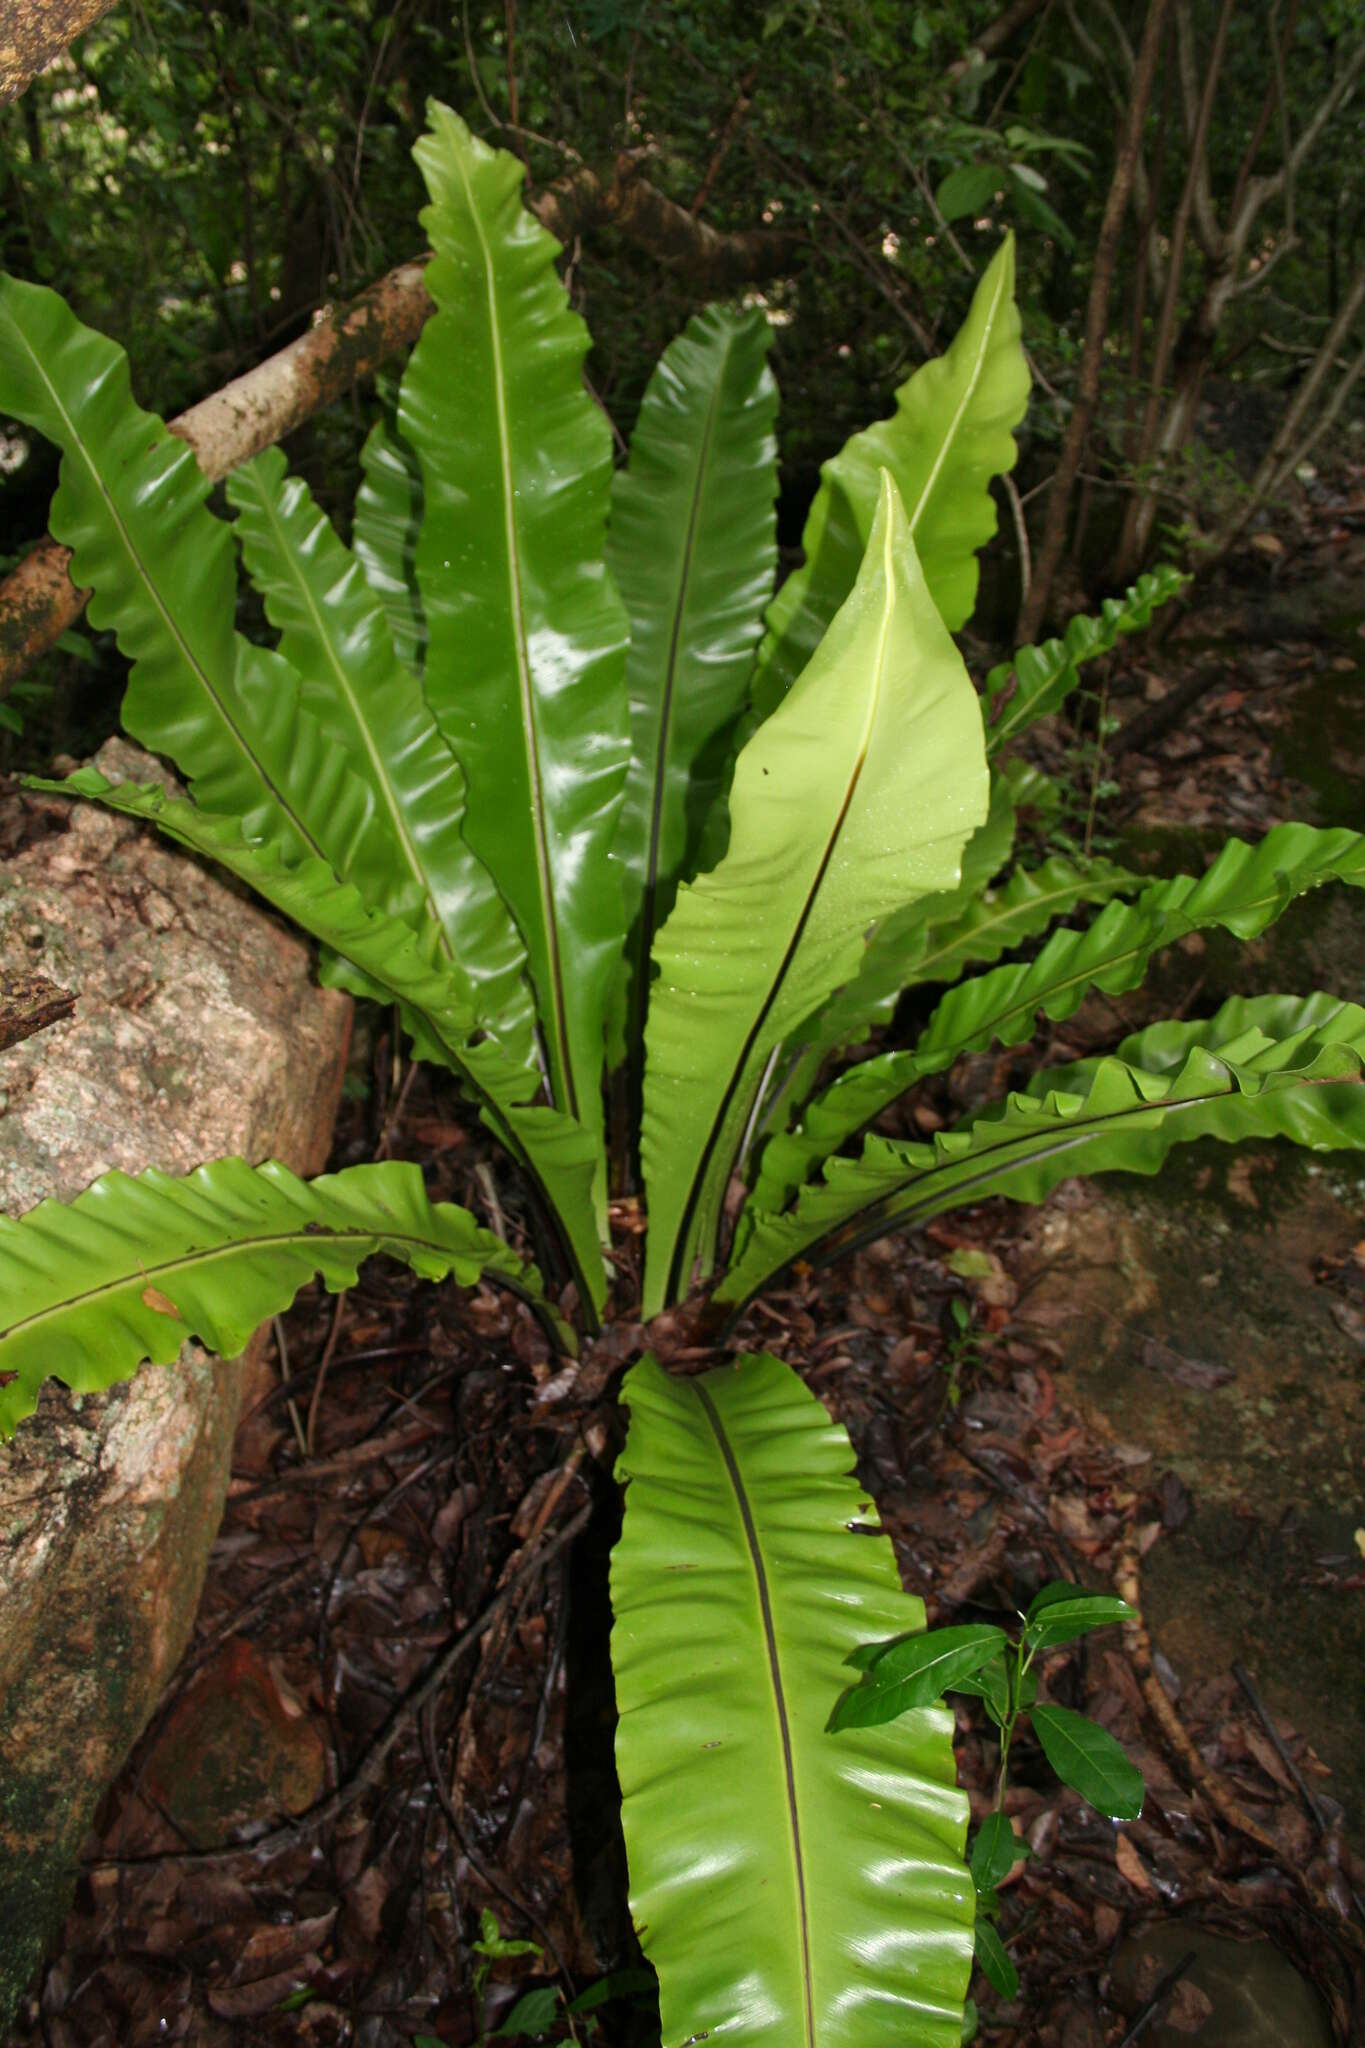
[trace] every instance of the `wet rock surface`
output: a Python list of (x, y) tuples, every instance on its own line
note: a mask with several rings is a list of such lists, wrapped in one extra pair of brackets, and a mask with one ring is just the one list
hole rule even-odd
[(1134, 1932), (1117, 1952), (1113, 1972), (1115, 1992), (1131, 2009), (1138, 2010), (1151, 1998), (1168, 1972), (1187, 1963), (1164, 2005), (1164, 2016), (1141, 2036), (1150, 2048), (1332, 2048), (1332, 2034), (1324, 2008), (1315, 1991), (1272, 1942), (1234, 1940), (1192, 1923), (1167, 1923)]
[[(0, 1208), (17, 1216), (48, 1195), (68, 1199), (108, 1168), (184, 1171), (220, 1153), (279, 1157), (304, 1172), (324, 1164), (349, 1030), (349, 1001), (314, 986), (307, 947), (239, 893), (129, 822), (84, 805), (73, 810), (28, 799), (5, 822), (18, 847), (0, 874), (0, 962), (8, 973), (41, 973), (77, 996), (75, 1014), (0, 1053)], [(190, 1346), (179, 1369), (152, 1369), (104, 1395), (76, 1397), (49, 1381), (37, 1411), (0, 1453), (0, 2026), (11, 2016), (67, 1906), (79, 1847), (104, 1792), (142, 1728), (189, 1635), (227, 1484), (232, 1439), (250, 1360), (224, 1365)], [(150, 778), (157, 765), (115, 741), (97, 759), (104, 772)]]

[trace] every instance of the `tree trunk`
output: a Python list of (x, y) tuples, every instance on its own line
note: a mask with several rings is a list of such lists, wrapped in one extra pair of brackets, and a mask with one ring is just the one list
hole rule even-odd
[(1318, 420), (1310, 427), (1308, 419), (1328, 380), (1361, 306), (1365, 304), (1365, 265), (1360, 266), (1334, 321), (1324, 336), (1254, 476), (1246, 496), (1216, 536), (1208, 553), (1201, 556), (1200, 569), (1224, 558), (1263, 505), (1307, 455), (1339, 415), (1365, 364), (1365, 355), (1359, 356), (1346, 369)]
[[(1129, 499), (1111, 577), (1121, 585), (1129, 582), (1144, 559), (1156, 510), (1160, 476), (1164, 464), (1183, 447), (1192, 427), (1197, 396), (1218, 323), (1206, 331), (1198, 313), (1182, 337), (1175, 397), (1162, 420), (1161, 398), (1171, 365), (1176, 315), (1190, 223), (1201, 181), (1206, 175), (1207, 149), (1212, 112), (1234, 0), (1223, 0), (1209, 55), (1197, 116), (1189, 142), (1189, 163), (1172, 227), (1165, 290), (1154, 342), (1148, 396), (1136, 452), (1136, 470), (1150, 473), (1139, 495)], [(1189, 36), (1188, 0), (1183, 0), (1181, 29)]]
[(1036, 639), (1064, 547), (1071, 497), (1097, 401), (1111, 287), (1145, 117), (1152, 90), (1169, 0), (1150, 0), (1132, 83), (1132, 93), (1096, 247), (1077, 396), (1048, 496), (1046, 520), (1032, 587), (1019, 616), (1018, 637), (1021, 643)]

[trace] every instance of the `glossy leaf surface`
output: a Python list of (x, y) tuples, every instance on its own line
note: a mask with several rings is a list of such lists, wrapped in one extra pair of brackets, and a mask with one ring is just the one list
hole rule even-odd
[(1017, 452), (1012, 433), (1025, 412), (1030, 382), (1014, 299), (1014, 244), (1008, 237), (978, 283), (968, 316), (945, 355), (923, 364), (897, 392), (895, 415), (850, 438), (840, 453), (822, 466), (822, 481), (803, 532), (804, 564), (787, 579), (768, 610), (768, 631), (760, 652), (754, 702), (762, 717), (775, 707), (810, 658), (830, 622), (853, 587), (877, 510), (880, 471), (889, 470), (898, 487), (931, 598), (950, 630), (959, 630), (974, 609), (978, 576), (976, 552), (995, 533), (997, 521), (990, 480), (1013, 467)]
[(882, 1725), (909, 1711), (936, 1703), (961, 1677), (970, 1676), (1001, 1652), (1006, 1640), (1003, 1630), (982, 1623), (936, 1629), (889, 1645), (867, 1666), (860, 1684), (842, 1695), (830, 1719), (831, 1730)]
[[(1001, 1655), (987, 1662), (974, 1673), (961, 1675), (952, 1688), (954, 1692), (981, 1699), (992, 1719), (1003, 1728), (1011, 1712), (1010, 1681), (1005, 1656)], [(1030, 1704), (1030, 1687), (1036, 1696), (1036, 1678), (1031, 1672), (1025, 1674), (1021, 1688), (1021, 1704)]]
[(330, 742), (343, 751), (369, 790), (375, 813), (372, 870), (350, 876), (373, 909), (397, 912), (413, 923), (430, 958), (447, 970), (458, 960), (481, 1019), (523, 1064), (531, 1064), (533, 1019), (529, 989), (522, 976), (526, 950), (486, 867), (469, 849), (459, 829), (465, 798), (462, 770), (436, 725), (411, 672), (397, 658), (387, 622), (355, 556), (343, 545), (301, 478), (288, 476), (282, 452), (272, 447), (227, 479), (247, 569), (280, 636), (279, 649), (301, 678), (302, 701)]
[(1156, 1172), (1173, 1145), (1207, 1135), (1227, 1142), (1280, 1136), (1317, 1150), (1365, 1147), (1365, 1011), (1326, 995), (1228, 1003), (1215, 1017), (1190, 1026), (1160, 1026), (1124, 1042), (1115, 1055), (1038, 1075), (1030, 1090), (936, 1135), (932, 1145), (868, 1138), (859, 1160), (828, 1159), (822, 1182), (806, 1186), (791, 1214), (754, 1216), (741, 1254), (717, 1291), (718, 1300), (742, 1303), (784, 1266), (829, 1239), (828, 1252), (992, 1195), (1039, 1202), (1063, 1179), (1100, 1171)]
[(982, 1914), (976, 1922), (976, 1955), (978, 1963), (992, 1986), (1003, 1999), (1011, 2000), (1018, 1996), (1019, 1988), (1018, 1972), (993, 1922)]
[(1146, 1789), (1141, 1771), (1133, 1765), (1116, 1739), (1090, 1719), (1051, 1703), (1035, 1705), (1031, 1711), (1031, 1725), (1056, 1775), (1107, 1818), (1129, 1821), (1140, 1817)]
[(619, 878), (607, 859), (627, 769), (624, 615), (602, 560), (612, 446), (606, 421), (583, 387), (580, 367), (590, 341), (553, 268), (558, 246), (521, 205), (523, 164), (475, 139), (457, 116), (433, 101), (430, 129), (414, 150), (432, 200), (421, 216), (434, 251), (425, 279), (438, 310), (425, 325), (402, 380), (398, 426), (421, 460), (424, 501), (415, 561), (428, 638), (423, 681), (434, 715), (465, 769), (468, 788), (465, 833), (513, 911), (526, 946), (554, 1102), (593, 1130), (600, 1129), (607, 989), (619, 961), (623, 929)]
[(176, 762), (205, 806), (239, 816), (249, 837), (275, 836), (291, 852), (325, 857), (340, 874), (371, 869), (374, 858), (371, 798), (340, 752), (299, 704), (299, 677), (279, 655), (254, 646), (235, 632), (236, 572), (232, 530), (205, 507), (210, 487), (186, 444), (132, 401), (127, 356), (112, 341), (80, 324), (55, 292), (0, 276), (0, 408), (38, 430), (63, 450), (61, 481), (50, 511), (51, 532), (73, 550), (72, 573), (78, 585), (91, 587), (90, 622), (113, 631), (132, 668), (122, 707), (122, 724), (133, 737)]
[(1036, 1649), (1053, 1647), (1076, 1639), (1094, 1629), (1135, 1619), (1135, 1611), (1117, 1595), (1089, 1593), (1079, 1586), (1057, 1582), (1044, 1588), (1030, 1604), (1025, 1616), (1024, 1640), (1029, 1647)]
[(143, 1361), (167, 1365), (191, 1336), (227, 1358), (240, 1354), (260, 1321), (287, 1308), (300, 1288), (317, 1276), (332, 1293), (353, 1284), (363, 1258), (387, 1252), (429, 1280), (453, 1273), (462, 1286), (495, 1275), (545, 1308), (537, 1272), (461, 1207), (428, 1202), (417, 1165), (394, 1161), (358, 1166), (305, 1184), (277, 1162), (257, 1168), (229, 1157), (177, 1179), (152, 1169), (136, 1177), (110, 1172), (68, 1204), (47, 1200), (17, 1220), (0, 1217), (0, 1374), (16, 1375), (0, 1388), (0, 1436), (33, 1410), (44, 1378), (52, 1375), (84, 1393), (130, 1378)]
[(616, 1740), (634, 1919), (660, 1978), (662, 2038), (846, 2048), (893, 2040), (912, 2048), (957, 2048), (971, 1949), (973, 1890), (962, 1859), (967, 1804), (954, 1787), (950, 1716), (929, 1707), (888, 1729), (827, 1733), (829, 1707), (847, 1682), (846, 1658), (862, 1639), (922, 1626), (923, 1607), (903, 1594), (889, 1540), (849, 1531), (869, 1515), (847, 1438), (787, 1367), (765, 1354), (686, 1380), (669, 1378), (652, 1358), (634, 1367), (624, 1386), (631, 1427), (618, 1470), (627, 1483), (624, 1530), (612, 1560), (613, 1656), (620, 1715)]
[(396, 654), (419, 679), (425, 663), (426, 626), (416, 582), (415, 554), (422, 513), (422, 479), (420, 462), (395, 425), (381, 420), (371, 430), (361, 450), (362, 477), (353, 507), (352, 546), (370, 588), (384, 610)]
[[(1102, 859), (1079, 865), (1054, 855), (1037, 870), (1016, 870), (1001, 888), (971, 894), (957, 916), (919, 928), (898, 947), (879, 933), (869, 947), (864, 971), (850, 990), (836, 995), (830, 1004), (831, 1020), (864, 1036), (874, 1022), (887, 1021), (903, 989), (958, 977), (968, 965), (995, 958), (1083, 904), (1103, 901), (1141, 888), (1142, 878)], [(775, 1134), (764, 1150), (753, 1197), (759, 1207), (780, 1208), (807, 1179), (821, 1159), (837, 1148), (865, 1118), (850, 1127), (853, 1088), (840, 1095), (836, 1086), (809, 1104), (795, 1131)], [(859, 1019), (857, 1001), (867, 1004), (870, 1014)]]
[(228, 869), (296, 924), (355, 967), (364, 983), (397, 1004), (418, 1056), (444, 1064), (459, 1076), (489, 1124), (540, 1190), (569, 1247), (586, 1302), (597, 1308), (605, 1297), (603, 1266), (592, 1214), (591, 1191), (599, 1150), (591, 1134), (561, 1112), (533, 1103), (537, 1076), (511, 1059), (494, 1038), (479, 1037), (472, 992), (453, 970), (442, 972), (424, 958), (413, 930), (401, 921), (369, 909), (352, 885), (340, 884), (321, 861), (286, 862), (275, 845), (244, 843), (235, 823), (169, 798), (160, 787), (110, 783), (96, 771), (86, 768), (57, 784), (33, 778), (30, 785), (86, 798), (154, 824), (168, 836)]
[(890, 1021), (906, 975), (913, 978), (909, 964), (929, 942), (929, 932), (943, 920), (954, 920), (977, 898), (1008, 858), (1016, 830), (1012, 795), (998, 776), (991, 785), (987, 819), (969, 837), (963, 849), (959, 883), (955, 888), (921, 897), (870, 928), (855, 977), (833, 993), (797, 1030), (787, 1050), (792, 1055), (780, 1085), (773, 1093), (764, 1118), (765, 1129), (781, 1132), (789, 1118), (792, 1105), (803, 1103), (822, 1064), (833, 1052), (869, 1037), (874, 1027)]
[(1093, 987), (1114, 995), (1139, 984), (1154, 953), (1194, 931), (1217, 926), (1245, 939), (1262, 933), (1297, 896), (1330, 881), (1365, 887), (1365, 834), (1288, 824), (1272, 828), (1256, 846), (1230, 839), (1202, 878), (1185, 875), (1149, 884), (1132, 905), (1112, 901), (1086, 930), (1058, 930), (1032, 961), (1006, 965), (956, 986), (940, 1003), (913, 1049), (880, 1055), (844, 1073), (810, 1106), (800, 1137), (781, 1152), (782, 1177), (789, 1185), (798, 1166), (809, 1172), (815, 1161), (867, 1124), (920, 1079), (943, 1070), (964, 1053), (1030, 1038), (1039, 1013), (1056, 1020), (1072, 1015)]
[(986, 814), (986, 772), (976, 695), (927, 592), (889, 477), (859, 580), (799, 684), (741, 752), (732, 785), (730, 850), (716, 869), (684, 888), (654, 947), (660, 974), (650, 1001), (642, 1153), (651, 1211), (644, 1308), (652, 1314), (687, 1287), (695, 1254), (709, 1271), (720, 1206), (769, 1057), (825, 996), (858, 969), (866, 926), (919, 896), (956, 883), (964, 841)]
[(722, 798), (730, 765), (729, 731), (741, 710), (775, 570), (776, 387), (766, 361), (772, 331), (758, 309), (741, 316), (714, 306), (696, 316), (663, 355), (647, 387), (630, 445), (629, 465), (613, 478), (607, 558), (626, 610), (631, 638), (625, 673), (630, 707), (631, 762), (614, 845), (623, 883), (627, 932), (626, 1042), (634, 1061), (641, 1056), (652, 937), (672, 908), (679, 878), (695, 871), (703, 827)]
[(983, 1822), (972, 1848), (970, 1867), (978, 1891), (993, 1891), (1008, 1877), (1016, 1862), (1025, 1859), (1029, 1853), (1028, 1846), (1016, 1834), (1008, 1817), (1000, 1812), (993, 1812)]

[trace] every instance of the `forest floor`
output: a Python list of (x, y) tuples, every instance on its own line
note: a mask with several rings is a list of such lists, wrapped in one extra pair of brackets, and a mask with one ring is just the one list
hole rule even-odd
[[(1065, 1186), (1039, 1211), (991, 1202), (797, 1280), (751, 1312), (741, 1336), (790, 1360), (849, 1430), (866, 1483), (932, 1621), (1009, 1618), (1046, 1579), (1119, 1586), (1142, 1603), (1146, 1628), (1102, 1632), (1052, 1656), (1047, 1686), (1116, 1732), (1147, 1777), (1144, 1817), (1119, 1833), (1057, 1784), (1027, 1740), (1017, 1749), (1008, 1806), (1034, 1853), (1005, 1892), (1001, 1925), (1022, 1980), (1009, 2006), (976, 1980), (981, 2040), (1011, 2048), (1347, 2043), (1365, 2039), (1365, 1706), (1365, 1536), (1365, 1180), (1259, 1148), (1241, 1156), (1197, 1146), (1168, 1182)], [(14, 2044), (309, 2043), (378, 2048), (479, 2041), (536, 1985), (574, 1993), (624, 1970), (595, 2016), (604, 2042), (638, 2048), (659, 2037), (630, 1929), (613, 1765), (606, 1562), (619, 1512), (609, 1473), (621, 1426), (611, 1383), (640, 1336), (629, 1324), (578, 1373), (558, 1371), (534, 1322), (505, 1296), (427, 1288), (373, 1264), (340, 1306), (307, 1294), (277, 1327), (278, 1379), (246, 1420), (192, 1648), (102, 1814), (63, 1940), (14, 2036)], [(1159, 646), (1127, 643), (1111, 669), (1110, 700), (1124, 719), (1161, 703), (1198, 664), (1210, 687), (1164, 734), (1119, 756), (1095, 819), (1123, 857), (1175, 872), (1221, 841), (1291, 817), (1357, 825), (1365, 808), (1365, 479), (1303, 504), (1269, 547), (1248, 552)], [(1190, 946), (1134, 997), (1095, 999), (1039, 1041), (1024, 1065), (1091, 1052), (1172, 1007), (1197, 1015), (1240, 986), (1365, 986), (1365, 922), (1323, 899), (1289, 916), (1272, 947)], [(377, 1044), (367, 1094), (345, 1106), (334, 1164), (389, 1152), (435, 1162), (434, 1193), (485, 1208), (500, 1171), (445, 1097)], [(916, 1128), (1008, 1085), (1016, 1053), (962, 1062)], [(978, 1818), (991, 1802), (995, 1747), (961, 1702), (959, 1773)], [(495, 1960), (475, 1952), (481, 1912), (530, 1949)], [(1043, 765), (1067, 767), (1064, 730), (1042, 742)]]

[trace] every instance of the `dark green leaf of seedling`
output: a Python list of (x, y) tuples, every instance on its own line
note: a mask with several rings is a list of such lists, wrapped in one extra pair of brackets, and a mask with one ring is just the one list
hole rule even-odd
[(987, 1817), (976, 1837), (970, 1860), (971, 1871), (978, 1892), (992, 1892), (1009, 1874), (1016, 1862), (1027, 1858), (1030, 1852), (1027, 1846), (1016, 1834), (1008, 1818), (1003, 1813), (995, 1812)]
[(847, 1664), (861, 1671), (867, 1671), (890, 1649), (906, 1641), (917, 1640), (925, 1633), (921, 1630), (907, 1633), (891, 1638), (859, 1645), (845, 1660)]
[(443, 2043), (438, 2037), (423, 2034), (412, 2037), (412, 2048), (447, 2048), (447, 2044)]
[(1013, 1999), (1019, 1991), (1018, 1973), (994, 1925), (989, 1919), (978, 1917), (975, 1930), (975, 1946), (977, 1963), (995, 1990), (1005, 1999)]
[(654, 1988), (655, 1980), (652, 1971), (640, 1968), (611, 1972), (580, 1993), (564, 2010), (575, 2015), (592, 2010), (609, 2000), (651, 1992)]
[(1058, 1581), (1040, 1590), (1025, 1616), (1024, 1642), (1030, 1648), (1048, 1648), (1075, 1639), (1092, 1629), (1117, 1623), (1134, 1618), (1134, 1610), (1118, 1596), (1093, 1593)]
[(1143, 1775), (1130, 1761), (1115, 1738), (1091, 1720), (1059, 1706), (1049, 1704), (1034, 1707), (1031, 1720), (1047, 1759), (1060, 1779), (1104, 1815), (1115, 1820), (1135, 1820), (1141, 1813), (1145, 1791)]
[(1084, 1596), (1087, 1591), (1084, 1587), (1069, 1581), (1051, 1581), (1041, 1587), (1030, 1603), (1023, 1617), (1025, 1624), (1030, 1624), (1049, 1606)]
[(990, 1625), (969, 1625), (926, 1632), (887, 1647), (858, 1686), (842, 1695), (828, 1723), (831, 1730), (881, 1725), (908, 1711), (933, 1704), (962, 1676), (976, 1671), (1002, 1647), (1006, 1639), (1002, 1630)]
[(1009, 1709), (1009, 1685), (1004, 1653), (999, 1653), (991, 1658), (974, 1673), (964, 1674), (955, 1680), (950, 1689), (955, 1692), (982, 1699), (992, 1719), (1003, 1728)]
[(533, 1989), (519, 1998), (495, 2033), (499, 2037), (533, 2036), (546, 2032), (554, 2023), (559, 2009), (561, 1994), (557, 1986), (541, 1986)]

